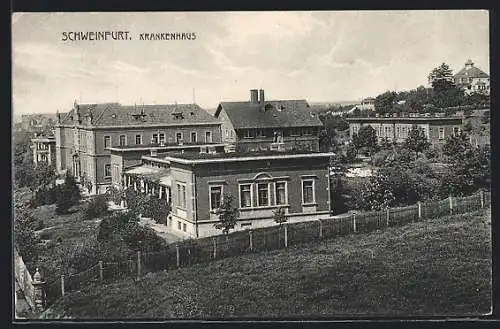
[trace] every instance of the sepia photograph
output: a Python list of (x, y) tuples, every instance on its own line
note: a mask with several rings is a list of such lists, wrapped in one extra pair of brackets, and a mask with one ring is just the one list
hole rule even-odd
[(12, 321), (273, 321), (408, 318), (481, 318), (492, 314), (491, 150), (490, 93), (490, 13), (486, 10), (354, 10), (346, 11), (22, 12), (11, 13), (12, 61)]

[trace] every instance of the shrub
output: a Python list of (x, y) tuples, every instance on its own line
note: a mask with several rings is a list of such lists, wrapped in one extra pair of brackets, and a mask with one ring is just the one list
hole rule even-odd
[(70, 208), (78, 203), (81, 199), (81, 195), (77, 184), (73, 176), (68, 173), (65, 180), (64, 184), (56, 186), (56, 214), (62, 214), (67, 213)]
[(87, 205), (84, 211), (83, 215), (83, 219), (86, 220), (91, 220), (97, 218), (101, 218), (109, 214), (108, 206), (107, 201), (107, 197), (104, 195), (98, 195), (90, 201)]
[(439, 152), (435, 147), (431, 147), (424, 151), (425, 158), (426, 157), (428, 159), (435, 159), (439, 157)]
[(137, 218), (134, 213), (129, 212), (127, 213), (118, 213), (104, 218), (100, 224), (97, 240), (101, 242), (115, 243), (119, 243), (123, 242), (127, 248), (135, 251), (139, 250), (144, 251), (158, 251), (165, 247), (165, 240), (157, 236), (155, 232), (151, 229), (140, 225)]
[(124, 191), (121, 190), (114, 186), (111, 186), (108, 190), (106, 194), (106, 196), (109, 201), (113, 201), (116, 205), (120, 204), (124, 195)]
[(151, 197), (149, 200), (148, 204), (148, 208), (150, 213), (150, 217), (156, 221), (157, 223), (164, 224), (166, 225), (167, 219), (169, 214), (170, 214), (171, 209), (166, 199), (159, 199), (156, 197)]

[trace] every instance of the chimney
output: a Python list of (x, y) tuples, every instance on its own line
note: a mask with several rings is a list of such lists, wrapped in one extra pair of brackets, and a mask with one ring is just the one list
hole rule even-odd
[(469, 60), (465, 63), (465, 68), (468, 70), (474, 66), (474, 64), (471, 59), (467, 59)]
[(257, 104), (258, 102), (258, 90), (256, 89), (251, 89), (250, 92), (250, 103), (253, 104)]
[(265, 99), (264, 95), (264, 91), (265, 90), (261, 89), (259, 91), (259, 103), (262, 105), (264, 103)]

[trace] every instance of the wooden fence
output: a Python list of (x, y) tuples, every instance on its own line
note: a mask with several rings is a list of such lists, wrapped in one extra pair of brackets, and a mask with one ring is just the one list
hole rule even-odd
[(235, 256), (247, 253), (268, 251), (286, 248), (292, 245), (333, 238), (339, 236), (368, 232), (383, 228), (403, 225), (453, 214), (465, 213), (490, 207), (491, 197), (490, 192), (480, 192), (468, 197), (451, 197), (440, 201), (426, 202), (404, 207), (393, 208), (377, 211), (355, 213), (329, 217), (314, 221), (296, 223), (251, 230), (233, 232), (229, 234), (203, 238), (195, 240), (185, 240), (179, 243), (169, 245), (165, 251), (150, 253), (137, 252), (137, 257), (126, 261), (111, 263), (101, 262), (82, 272), (69, 276), (64, 276), (46, 286), (46, 296), (49, 303), (62, 296), (68, 291), (76, 290), (92, 282), (109, 282), (118, 278), (129, 277), (139, 278), (146, 273), (173, 269)]

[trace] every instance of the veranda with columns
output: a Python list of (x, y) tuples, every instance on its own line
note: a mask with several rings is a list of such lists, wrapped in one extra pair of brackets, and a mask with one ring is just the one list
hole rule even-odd
[(167, 199), (170, 204), (171, 202), (171, 192), (170, 177), (163, 175), (164, 173), (141, 174), (139, 173), (129, 171), (122, 174), (122, 185), (125, 189), (132, 188), (136, 191), (157, 197), (160, 199)]

